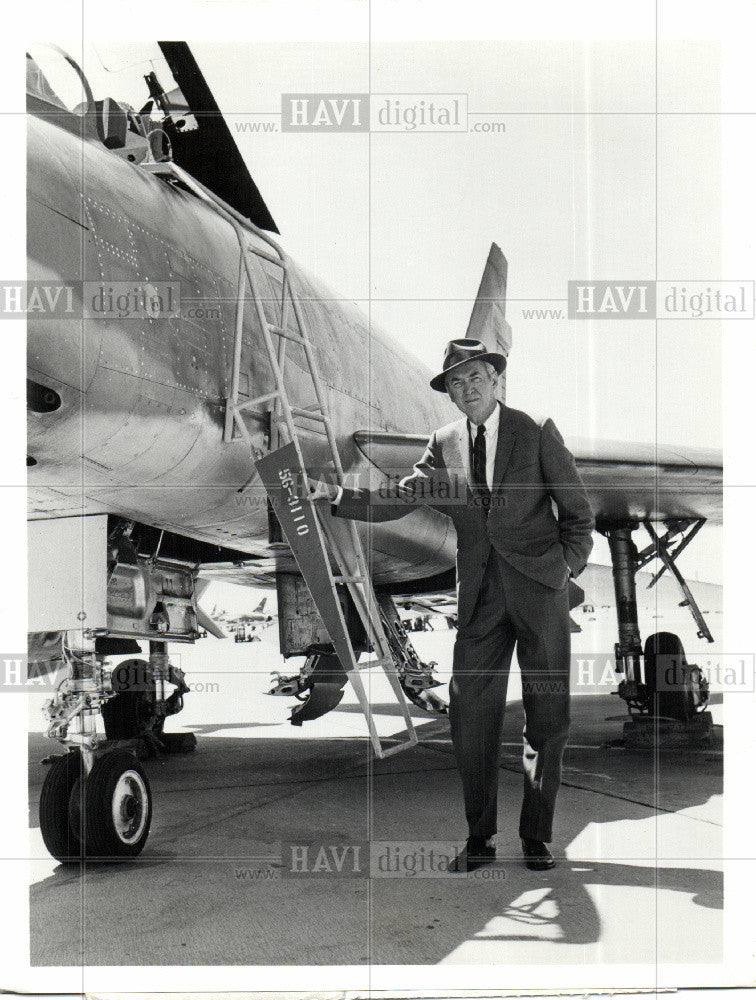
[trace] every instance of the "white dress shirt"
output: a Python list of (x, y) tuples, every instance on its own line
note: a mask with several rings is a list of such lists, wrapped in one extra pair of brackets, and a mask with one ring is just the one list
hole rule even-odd
[[(488, 419), (483, 424), (485, 430), (484, 434), (486, 447), (486, 481), (490, 491), (493, 487), (494, 468), (498, 439), (498, 434), (500, 414), (500, 408), (498, 402)], [(473, 445), (479, 427), (468, 419), (468, 429), (471, 445)], [(472, 470), (470, 470), (470, 477), (472, 480)]]

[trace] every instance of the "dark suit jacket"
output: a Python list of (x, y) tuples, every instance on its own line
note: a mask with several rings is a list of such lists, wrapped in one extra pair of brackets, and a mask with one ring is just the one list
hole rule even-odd
[(388, 521), (405, 515), (419, 503), (427, 503), (452, 518), (457, 534), (458, 624), (465, 625), (472, 616), (491, 544), (515, 569), (555, 590), (566, 586), (570, 573), (576, 577), (585, 566), (592, 547), (593, 514), (574, 460), (550, 417), (539, 423), (524, 412), (500, 404), (500, 417), (490, 510), (487, 516), (469, 487), (469, 439), (465, 417), (435, 431), (414, 471), (398, 483), (374, 491), (345, 489), (340, 503), (332, 508), (336, 516), (369, 521)]

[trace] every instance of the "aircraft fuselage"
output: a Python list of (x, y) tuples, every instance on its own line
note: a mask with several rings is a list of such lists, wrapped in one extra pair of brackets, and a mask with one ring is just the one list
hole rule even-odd
[[(135, 318), (110, 315), (82, 318), (80, 297), (73, 316), (28, 316), (28, 378), (58, 392), (62, 404), (52, 412), (29, 412), (28, 452), (35, 464), (28, 470), (31, 519), (108, 512), (242, 551), (253, 551), (269, 534), (263, 490), (236, 491), (254, 475), (253, 455), (245, 441), (223, 442), (226, 401), (231, 386), (239, 261), (238, 243), (231, 226), (191, 194), (152, 175), (100, 146), (33, 116), (29, 118), (28, 280), (42, 284), (68, 283), (79, 297), (82, 281), (120, 288), (166, 282), (179, 286), (180, 316)], [(428, 371), (408, 352), (373, 327), (354, 304), (337, 297), (294, 263), (288, 272), (306, 316), (345, 469), (364, 469), (367, 460), (351, 438), (356, 428), (424, 434), (458, 414), (449, 400), (428, 390)], [(412, 512), (405, 527), (377, 528), (377, 568), (416, 576), (440, 572), (454, 565), (454, 539), (442, 516), (428, 510)], [(240, 389), (251, 398), (274, 389), (274, 383), (252, 301), (244, 306)], [(315, 400), (302, 348), (289, 344), (286, 363), (288, 392), (295, 405), (308, 406)], [(280, 270), (250, 254), (271, 322), (280, 317)], [(328, 472), (325, 438), (315, 424), (301, 426), (303, 450), (311, 473)], [(262, 412), (245, 419), (254, 446), (264, 452), (269, 446), (270, 419)]]

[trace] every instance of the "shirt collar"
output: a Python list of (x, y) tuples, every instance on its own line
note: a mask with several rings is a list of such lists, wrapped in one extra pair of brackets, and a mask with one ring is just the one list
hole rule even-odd
[[(500, 406), (498, 402), (489, 417), (484, 423), (486, 440), (495, 440), (498, 430), (500, 415)], [(477, 432), (477, 426), (468, 419), (468, 431), (473, 441)]]

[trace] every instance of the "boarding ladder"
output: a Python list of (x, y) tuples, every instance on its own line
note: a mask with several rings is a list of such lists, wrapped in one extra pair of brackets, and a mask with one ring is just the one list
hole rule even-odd
[[(172, 161), (143, 164), (144, 170), (179, 181), (233, 227), (240, 248), (231, 393), (227, 399), (224, 441), (243, 439), (252, 446), (242, 414), (265, 404), (271, 407), (271, 432), (293, 444), (305, 501), (314, 508), (320, 552), (331, 591), (329, 607), (338, 606), (337, 627), (340, 634), (330, 636), (365, 716), (375, 756), (382, 759), (417, 744), (418, 740), (398, 674), (399, 656), (395, 635), (392, 645), (388, 618), (381, 615), (355, 522), (323, 513), (306, 493), (307, 473), (295, 420), (297, 416), (322, 425), (338, 483), (343, 483), (344, 474), (315, 354), (295, 290), (290, 281), (287, 255), (276, 241)], [(275, 383), (275, 389), (264, 394), (239, 400), (244, 308), (248, 294), (253, 302)], [(386, 747), (381, 740), (360, 671), (378, 665), (382, 667), (401, 709), (407, 738)], [(287, 342), (297, 343), (304, 350), (317, 405), (303, 409), (290, 403), (284, 379)], [(282, 290), (280, 325), (268, 322), (251, 261), (252, 254), (281, 269)], [(375, 656), (358, 664), (335, 587), (345, 584), (356, 608)], [(323, 597), (320, 587), (311, 586), (306, 565), (299, 565), (317, 609)], [(247, 237), (251, 233), (266, 246), (251, 245)], [(287, 329), (290, 308), (296, 330)], [(339, 569), (333, 573), (332, 561)]]

